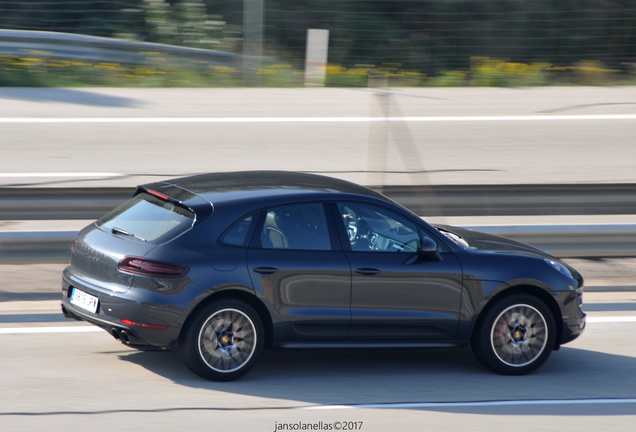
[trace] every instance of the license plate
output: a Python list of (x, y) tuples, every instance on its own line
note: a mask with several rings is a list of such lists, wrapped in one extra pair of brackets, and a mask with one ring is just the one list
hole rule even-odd
[(70, 303), (93, 313), (96, 313), (98, 306), (98, 298), (75, 288), (73, 288), (71, 294)]

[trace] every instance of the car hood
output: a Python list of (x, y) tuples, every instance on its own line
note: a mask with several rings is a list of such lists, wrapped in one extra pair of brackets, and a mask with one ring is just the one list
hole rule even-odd
[(436, 225), (435, 228), (453, 233), (464, 239), (468, 243), (469, 249), (487, 252), (495, 252), (539, 257), (544, 258), (553, 258), (550, 254), (527, 244), (499, 236), (478, 231), (446, 225)]

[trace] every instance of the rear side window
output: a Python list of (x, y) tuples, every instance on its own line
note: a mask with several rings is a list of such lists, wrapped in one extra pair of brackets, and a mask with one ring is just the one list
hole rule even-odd
[(154, 244), (162, 243), (172, 239), (184, 232), (194, 224), (195, 214), (190, 210), (172, 202), (163, 200), (146, 193), (140, 193), (114, 210), (107, 214), (97, 221), (97, 226), (106, 231), (114, 232), (122, 236), (128, 236), (133, 239)]
[(331, 244), (323, 203), (300, 203), (275, 207), (268, 209), (260, 238), (262, 248), (267, 249), (324, 250), (331, 250)]
[(249, 239), (247, 238), (250, 228), (252, 224), (255, 219), (253, 214), (248, 216), (239, 222), (234, 225), (223, 237), (221, 241), (222, 243), (233, 246), (242, 246), (246, 247)]

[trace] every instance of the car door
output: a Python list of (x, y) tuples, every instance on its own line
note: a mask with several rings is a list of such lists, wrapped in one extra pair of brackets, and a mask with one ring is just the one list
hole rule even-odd
[(460, 263), (452, 252), (446, 250), (440, 242), (429, 235), (440, 246), (439, 254), (426, 256), (418, 253), (425, 231), (410, 219), (389, 208), (373, 204), (358, 202), (339, 202), (332, 206), (335, 212), (341, 235), (345, 240), (343, 247), (352, 269), (351, 324), (350, 339), (385, 344), (442, 340), (452, 340), (456, 335), (460, 311), (462, 274)]
[(324, 203), (309, 202), (276, 206), (264, 210), (248, 253), (248, 267), (254, 286), (266, 300), (271, 311), (279, 343), (290, 342), (295, 340), (346, 339), (350, 322), (351, 269), (339, 243), (333, 218)]

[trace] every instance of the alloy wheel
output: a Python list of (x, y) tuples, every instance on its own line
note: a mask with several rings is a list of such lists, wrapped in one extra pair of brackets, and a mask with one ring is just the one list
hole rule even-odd
[(503, 310), (494, 321), (490, 334), (490, 340), (493, 351), (500, 361), (511, 367), (523, 367), (535, 361), (545, 349), (548, 341), (548, 327), (544, 316), (535, 308), (526, 304), (515, 304)]
[(209, 367), (215, 371), (223, 373), (231, 373), (243, 367), (251, 358), (257, 345), (257, 334), (253, 321), (243, 312), (236, 309), (222, 309), (211, 315), (201, 328), (198, 339), (199, 351), (201, 357)]

